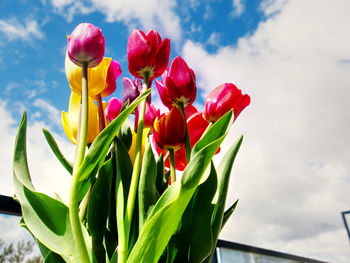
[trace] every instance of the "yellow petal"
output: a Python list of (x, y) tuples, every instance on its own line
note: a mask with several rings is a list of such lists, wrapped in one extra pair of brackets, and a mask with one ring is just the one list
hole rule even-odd
[(68, 119), (68, 113), (66, 112), (62, 112), (62, 114), (61, 119), (64, 130), (69, 140), (74, 144), (76, 144), (76, 140), (73, 136), (71, 130)]
[[(132, 130), (131, 129), (132, 133), (132, 144), (129, 151), (129, 155), (132, 163), (133, 166), (134, 164), (135, 152), (136, 146), (136, 142), (137, 134)], [(145, 149), (146, 142), (146, 138), (148, 141), (148, 136), (150, 129), (151, 128), (145, 128), (143, 131), (142, 145), (141, 150), (141, 160), (142, 160)]]
[[(88, 68), (88, 90), (89, 96), (94, 97), (102, 92), (105, 88), (108, 69), (112, 59), (105, 57), (101, 63), (96, 67), (92, 68)], [(66, 53), (65, 64), (65, 68), (67, 79), (70, 85), (71, 90), (76, 93), (81, 94), (82, 86), (82, 68), (76, 65), (70, 60), (67, 51)]]
[[(68, 113), (62, 112), (62, 123), (67, 136), (73, 143), (76, 143), (77, 133), (78, 129), (79, 115), (81, 97), (79, 94), (72, 92), (70, 98)], [(96, 106), (93, 100), (89, 96), (88, 103), (89, 110), (88, 113), (88, 126), (87, 143), (92, 143), (94, 139), (95, 139), (99, 132), (98, 125), (99, 125), (98, 116), (98, 111)]]

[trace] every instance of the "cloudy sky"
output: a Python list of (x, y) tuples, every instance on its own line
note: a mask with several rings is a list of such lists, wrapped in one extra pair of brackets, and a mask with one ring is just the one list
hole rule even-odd
[[(69, 177), (50, 152), (41, 131), (43, 126), (52, 131), (64, 153), (72, 158), (73, 148), (66, 138), (60, 123), (60, 113), (68, 108), (69, 90), (64, 73), (64, 58), (67, 36), (79, 22), (90, 22), (100, 27), (106, 39), (106, 54), (121, 62), (123, 76), (131, 76), (127, 71), (126, 43), (132, 28), (155, 29), (171, 40), (171, 59), (180, 54), (196, 74), (198, 93), (196, 105), (201, 109), (206, 93), (224, 82), (232, 82), (251, 96), (251, 104), (240, 116), (234, 125), (225, 145), (232, 144), (240, 134), (245, 134), (245, 139), (233, 170), (228, 201), (240, 198), (239, 206), (222, 233), (222, 239), (333, 262), (350, 262), (350, 248), (340, 212), (350, 209), (350, 113), (350, 53), (349, 16), (350, 2), (346, 0), (232, 0), (182, 0), (119, 1), (97, 0), (62, 0), (22, 1), (2, 0), (0, 4), (0, 166), (1, 172), (0, 194), (12, 195), (11, 163), (14, 138), (23, 110), (28, 111), (29, 121), (28, 141), (29, 161), (34, 183), (38, 190), (50, 193), (56, 191), (65, 197)], [(0, 229), (14, 224), (2, 216)], [(119, 80), (116, 96), (121, 96), (121, 78)], [(13, 231), (7, 231), (6, 236), (13, 237)], [(160, 103), (154, 92), (154, 102)]]

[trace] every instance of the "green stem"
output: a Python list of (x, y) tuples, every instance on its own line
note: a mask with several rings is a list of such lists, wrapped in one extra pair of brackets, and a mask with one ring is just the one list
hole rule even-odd
[(189, 163), (191, 154), (191, 146), (189, 134), (187, 122), (186, 116), (184, 108), (184, 104), (182, 102), (178, 102), (178, 104), (177, 104), (184, 118), (185, 122), (185, 143), (186, 159), (187, 163)]
[[(130, 231), (133, 214), (134, 207), (137, 191), (139, 178), (141, 167), (141, 153), (143, 132), (144, 120), (146, 104), (146, 100), (143, 100), (140, 104), (140, 112), (138, 124), (136, 143), (135, 153), (134, 160), (134, 164), (128, 197), (126, 209), (125, 222), (125, 238), (124, 242), (125, 242), (124, 246), (125, 250), (120, 252), (125, 254), (121, 256), (123, 257), (124, 261), (120, 261), (120, 263), (124, 263), (126, 261), (127, 257), (125, 253), (128, 253), (129, 248), (128, 247)], [(148, 76), (145, 76), (143, 86), (142, 93), (148, 89)]]
[(101, 131), (106, 127), (105, 116), (103, 106), (101, 95), (102, 94), (98, 94), (96, 97), (97, 105), (98, 109), (99, 123), (99, 132), (103, 132)]
[(87, 142), (88, 112), (88, 90), (87, 67), (87, 63), (83, 63), (82, 70), (82, 91), (80, 111), (81, 118), (80, 119), (81, 121), (79, 127), (76, 150), (74, 166), (73, 167), (73, 176), (72, 180), (70, 193), (69, 212), (70, 219), (73, 235), (80, 261), (84, 263), (90, 262), (88, 251), (85, 242), (83, 235), (80, 218), (79, 217), (78, 195), (79, 179), (77, 173), (83, 161), (85, 155), (85, 151)]
[(175, 149), (169, 149), (170, 168), (170, 172), (171, 184), (173, 184), (176, 180), (175, 162), (174, 150)]

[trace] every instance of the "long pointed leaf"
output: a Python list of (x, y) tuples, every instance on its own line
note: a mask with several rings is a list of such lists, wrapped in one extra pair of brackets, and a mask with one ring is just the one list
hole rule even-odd
[(212, 243), (211, 218), (214, 207), (212, 201), (217, 189), (217, 175), (213, 163), (211, 163), (210, 174), (206, 181), (202, 184), (199, 185), (184, 213), (181, 220), (180, 227), (173, 237), (174, 241), (173, 243), (176, 249), (171, 249), (177, 254), (172, 256), (174, 258), (174, 262), (194, 262), (192, 263), (202, 262), (205, 258), (209, 256), (212, 250)]
[(137, 107), (139, 103), (147, 97), (151, 91), (150, 88), (141, 95), (127, 108), (119, 114), (117, 118), (110, 123), (95, 139), (92, 144), (80, 168), (77, 173), (77, 175), (81, 181), (88, 177), (93, 170), (97, 167), (99, 168), (102, 164), (109, 149), (110, 145), (114, 138), (117, 132), (133, 110)]
[(103, 238), (105, 234), (107, 218), (109, 210), (110, 200), (110, 196), (112, 180), (113, 166), (111, 159), (105, 163), (100, 170), (98, 177), (92, 189), (91, 195), (89, 199), (88, 206), (88, 216), (87, 216), (90, 235), (92, 239), (92, 249), (96, 259), (97, 259), (97, 262), (105, 262), (105, 250), (103, 244)]
[(202, 137), (193, 147), (192, 151), (191, 152), (191, 158), (201, 149), (209, 143), (215, 140), (227, 132), (230, 128), (232, 124), (233, 120), (233, 114), (232, 110), (228, 112), (212, 125), (208, 130)]
[(242, 135), (236, 142), (227, 152), (224, 157), (221, 161), (218, 167), (219, 182), (217, 194), (217, 199), (213, 214), (212, 221), (213, 238), (216, 244), (216, 241), (220, 232), (222, 225), (227, 194), (230, 178), (231, 172), (235, 158), (241, 145), (243, 139)]
[(70, 174), (72, 174), (73, 168), (73, 167), (72, 163), (67, 160), (62, 153), (59, 148), (55, 140), (51, 134), (47, 129), (43, 128), (43, 131), (45, 138), (54, 154), (64, 167)]
[[(187, 166), (180, 182), (178, 181), (171, 185), (164, 193), (158, 201), (147, 219), (136, 243), (128, 258), (127, 262), (157, 262), (159, 258), (162, 254), (171, 237), (177, 228), (181, 218), (199, 183), (204, 172), (221, 143), (227, 134), (227, 129), (216, 130), (222, 127), (214, 126), (215, 128), (208, 132), (216, 134), (211, 137), (217, 139), (196, 149), (202, 148), (198, 152), (194, 154), (190, 162)], [(230, 113), (228, 118), (224, 118), (227, 127), (232, 123), (232, 113)]]
[(152, 151), (151, 144), (148, 144), (143, 157), (142, 164), (142, 168), (140, 174), (140, 178), (138, 190), (139, 222), (139, 229), (141, 230), (144, 223), (150, 210), (156, 203), (160, 196), (157, 190), (156, 186), (157, 168), (153, 153)]
[(45, 195), (41, 193), (35, 192), (31, 180), (27, 163), (26, 148), (26, 114), (24, 113), (17, 135), (15, 145), (13, 170), (14, 174), (14, 178), (15, 194), (17, 199), (21, 205), (23, 218), (24, 222), (30, 231), (41, 243), (52, 251), (60, 255), (68, 262), (77, 262), (78, 259), (74, 256), (75, 254), (76, 248), (72, 233), (67, 206), (57, 200)]
[(224, 213), (222, 225), (222, 229), (234, 211), (238, 203), (239, 199), (237, 199)]

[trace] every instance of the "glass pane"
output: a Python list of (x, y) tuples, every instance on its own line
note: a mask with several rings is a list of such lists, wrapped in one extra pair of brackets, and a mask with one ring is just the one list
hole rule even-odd
[(249, 252), (245, 252), (231, 249), (224, 248), (220, 248), (219, 250), (218, 257), (219, 258), (218, 262), (221, 263), (229, 263), (233, 262), (242, 263), (295, 263), (300, 262), (294, 260), (286, 259), (270, 256), (263, 255)]

